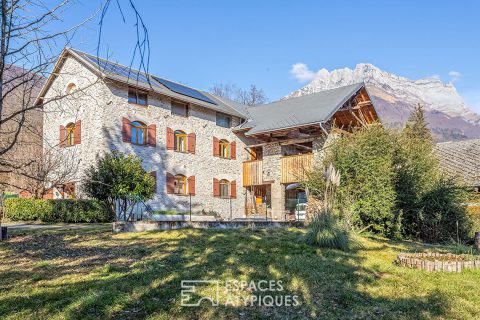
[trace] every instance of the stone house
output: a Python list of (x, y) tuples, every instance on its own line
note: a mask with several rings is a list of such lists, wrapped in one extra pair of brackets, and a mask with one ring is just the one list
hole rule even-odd
[(59, 149), (67, 159), (79, 159), (76, 178), (66, 185), (57, 187), (70, 194), (80, 197), (82, 176), (86, 169), (96, 161), (97, 156), (114, 149), (127, 153), (134, 153), (142, 159), (145, 170), (156, 178), (156, 197), (147, 203), (154, 210), (173, 209), (179, 211), (207, 212), (214, 211), (226, 218), (244, 218), (253, 214), (282, 220), (303, 195), (299, 185), (306, 171), (313, 166), (315, 159), (321, 159), (326, 142), (332, 134), (347, 134), (357, 127), (377, 122), (378, 117), (363, 83), (287, 100), (283, 100), (260, 106), (250, 107), (149, 74), (144, 73), (73, 49), (64, 49), (36, 102), (44, 105), (44, 144)]

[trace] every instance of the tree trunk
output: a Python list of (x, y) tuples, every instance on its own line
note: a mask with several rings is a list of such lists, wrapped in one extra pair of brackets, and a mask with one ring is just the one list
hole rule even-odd
[(476, 249), (480, 251), (480, 232), (476, 232), (475, 235), (475, 245)]

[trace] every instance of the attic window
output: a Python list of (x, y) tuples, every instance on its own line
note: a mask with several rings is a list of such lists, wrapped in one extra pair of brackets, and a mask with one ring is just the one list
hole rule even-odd
[(146, 106), (147, 104), (147, 93), (143, 91), (133, 88), (129, 88), (128, 91), (128, 102), (134, 104), (142, 105)]
[(188, 117), (188, 105), (186, 104), (173, 101), (172, 100), (171, 107), (171, 113), (177, 115), (184, 117)]
[(71, 94), (76, 91), (77, 88), (75, 84), (74, 83), (70, 83), (67, 85), (66, 92), (67, 94)]
[(229, 128), (231, 127), (231, 117), (228, 115), (223, 113), (217, 112), (216, 115), (216, 123), (217, 125), (222, 127)]

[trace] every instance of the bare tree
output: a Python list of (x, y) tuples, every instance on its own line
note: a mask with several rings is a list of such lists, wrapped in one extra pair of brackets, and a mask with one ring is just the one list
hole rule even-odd
[(249, 90), (241, 91), (239, 93), (239, 98), (240, 102), (246, 105), (253, 106), (254, 106), (266, 103), (268, 99), (267, 98), (263, 90), (258, 88), (254, 85), (252, 83)]
[(252, 84), (248, 90), (244, 90), (238, 87), (234, 84), (216, 84), (210, 88), (210, 92), (215, 95), (235, 101), (250, 106), (254, 106), (267, 103), (268, 99), (266, 95), (262, 89), (257, 88), (257, 86)]
[(44, 149), (35, 145), (31, 145), (23, 148), (23, 150), (31, 160), (27, 162), (19, 161), (15, 158), (9, 159), (10, 163), (9, 167), (15, 175), (15, 179), (10, 179), (7, 183), (11, 186), (28, 193), (34, 198), (40, 199), (44, 197), (50, 189), (62, 185), (72, 182), (78, 169), (80, 161), (75, 155), (75, 149), (65, 150), (60, 150), (56, 148), (50, 148)]
[(236, 101), (238, 98), (239, 88), (234, 84), (229, 83), (225, 84), (216, 84), (212, 87), (210, 88), (210, 92), (215, 95), (221, 97), (231, 100)]
[(66, 177), (65, 173), (55, 172), (61, 176), (53, 179), (51, 166), (60, 159), (48, 149), (55, 146), (42, 146), (42, 140), (31, 148), (35, 149), (34, 155), (38, 155), (37, 159), (20, 159), (11, 153), (17, 149), (28, 153), (28, 144), (21, 144), (22, 133), (36, 127), (35, 125), (27, 126), (30, 116), (36, 112), (42, 112), (45, 105), (59, 100), (68, 95), (63, 92), (47, 100), (37, 99), (38, 93), (63, 48), (69, 45), (79, 29), (100, 14), (97, 54), (100, 49), (101, 31), (112, 3), (120, 10), (124, 23), (126, 6), (133, 12), (137, 34), (137, 40), (133, 51), (132, 64), (136, 56), (140, 56), (140, 69), (148, 71), (149, 49), (148, 33), (144, 23), (132, 0), (107, 0), (94, 12), (77, 23), (69, 24), (63, 20), (66, 11), (74, 8), (76, 0), (60, 0), (55, 4), (47, 4), (40, 0), (0, 0), (1, 5), (0, 20), (0, 185), (5, 185), (5, 174), (15, 173), (30, 178), (30, 188), (37, 189), (32, 193), (37, 195), (44, 192), (40, 186), (32, 187), (37, 183), (48, 180), (52, 183)]

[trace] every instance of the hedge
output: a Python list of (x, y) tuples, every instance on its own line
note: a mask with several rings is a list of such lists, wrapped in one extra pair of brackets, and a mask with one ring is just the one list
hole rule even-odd
[(36, 199), (6, 199), (4, 202), (4, 218), (14, 221), (31, 221), (54, 222), (74, 223), (107, 222), (113, 221), (113, 218), (103, 203), (95, 200), (65, 199), (52, 200)]

